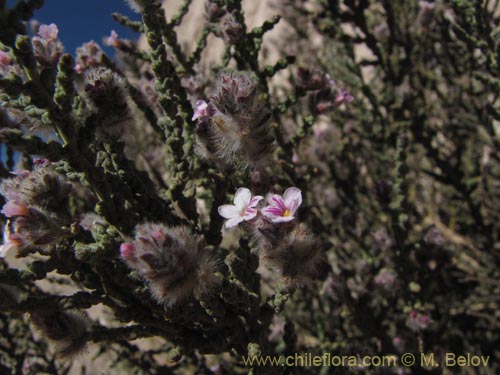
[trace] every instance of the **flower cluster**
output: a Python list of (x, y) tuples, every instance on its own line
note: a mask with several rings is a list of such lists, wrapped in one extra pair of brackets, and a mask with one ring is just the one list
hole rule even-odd
[[(269, 194), (266, 199), (269, 204), (260, 211), (266, 219), (273, 223), (279, 223), (291, 221), (295, 218), (295, 214), (302, 202), (302, 195), (300, 189), (293, 187), (286, 190), (282, 196), (275, 194)], [(225, 226), (227, 228), (233, 227), (244, 221), (250, 221), (256, 218), (258, 211), (256, 207), (263, 198), (261, 195), (253, 196), (248, 188), (240, 188), (235, 192), (234, 205), (224, 205), (219, 207), (219, 214), (227, 220)]]
[[(12, 178), (3, 180), (0, 184), (0, 192), (7, 199), (3, 207), (1, 213), (8, 219), (4, 229), (4, 242), (0, 249), (0, 256), (4, 256), (9, 249), (30, 247), (47, 248), (56, 243), (61, 239), (71, 234), (70, 226), (81, 212), (92, 205), (92, 197), (87, 194), (79, 194), (78, 187), (68, 181), (54, 170), (53, 166), (45, 159), (35, 159), (33, 171), (22, 170), (13, 172), (16, 176)], [(73, 200), (81, 198), (81, 206)]]
[(216, 87), (209, 103), (202, 100), (197, 101), (193, 120), (198, 120), (196, 131), (198, 136), (199, 150), (205, 157), (212, 159), (223, 166), (244, 165), (254, 165), (264, 160), (271, 153), (274, 140), (271, 134), (269, 125), (270, 113), (266, 106), (264, 98), (259, 94), (257, 78), (250, 72), (232, 72), (226, 71), (219, 74)]
[(219, 214), (226, 219), (225, 228), (231, 228), (241, 223), (245, 223), (245, 229), (251, 232), (262, 260), (278, 271), (288, 284), (300, 284), (309, 279), (319, 277), (323, 261), (321, 248), (321, 244), (315, 236), (311, 234), (305, 224), (298, 224), (295, 220), (297, 211), (302, 203), (302, 191), (294, 186), (286, 189), (283, 195), (273, 194), (268, 194), (266, 198), (267, 205), (259, 209), (258, 205), (264, 198), (258, 195), (253, 197), (248, 188), (240, 188), (236, 191), (233, 205), (223, 205), (219, 207)]
[(209, 255), (206, 250), (204, 241), (198, 238), (186, 227), (177, 227), (171, 228), (160, 224), (146, 223), (137, 226), (134, 240), (122, 244), (120, 248), (121, 257), (130, 268), (137, 270), (138, 274), (148, 282), (153, 297), (159, 302), (171, 305), (183, 300), (194, 294), (203, 294), (218, 284), (219, 280), (216, 274), (216, 263)]
[(63, 47), (61, 43), (58, 39), (58, 27), (53, 23), (49, 25), (42, 24), (38, 27), (38, 35), (33, 37), (32, 44), (33, 42), (34, 54), (39, 64), (43, 66), (54, 66), (63, 52)]

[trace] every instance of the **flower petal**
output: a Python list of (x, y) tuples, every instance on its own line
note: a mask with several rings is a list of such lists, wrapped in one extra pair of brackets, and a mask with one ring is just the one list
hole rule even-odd
[(272, 223), (280, 223), (292, 221), (295, 217), (293, 216), (277, 216), (279, 217), (271, 218), (270, 217)]
[(220, 215), (226, 219), (230, 219), (236, 217), (240, 217), (241, 215), (241, 210), (235, 206), (233, 205), (221, 205), (223, 206), (219, 206), (218, 211)]
[(267, 216), (267, 215), (278, 216), (282, 216), (283, 212), (284, 213), (281, 209), (274, 206), (266, 206), (266, 207), (262, 209), (263, 214)]
[(244, 220), (247, 221), (251, 220), (256, 217), (257, 213), (257, 210), (253, 208), (247, 208), (246, 212), (245, 210)]
[(242, 216), (236, 216), (238, 217), (234, 217), (226, 221), (225, 226), (226, 228), (230, 228), (236, 226), (243, 221), (244, 221), (244, 217)]
[(287, 209), (285, 205), (285, 203), (282, 197), (281, 196), (276, 194), (272, 194), (268, 199), (269, 204), (280, 209), (283, 212)]
[(262, 199), (265, 199), (261, 196), (259, 195), (254, 197), (250, 200), (248, 207), (250, 208), (254, 208)]
[(234, 201), (235, 206), (239, 208), (241, 210), (246, 209), (249, 205), (251, 198), (252, 198), (250, 190), (247, 188), (239, 188), (236, 192), (235, 194)]
[(290, 212), (292, 216), (294, 215), (298, 208), (302, 203), (302, 197), (301, 190), (295, 187), (289, 187), (284, 193), (284, 200), (286, 207)]
[(13, 201), (8, 200), (4, 205), (1, 211), (0, 212), (5, 216), (9, 218), (11, 217), (18, 216), (26, 216), (30, 213), (29, 212), (28, 208), (23, 204), (19, 204)]
[(197, 119), (207, 115), (207, 111), (208, 103), (203, 100), (197, 100), (195, 104), (195, 109), (194, 114), (192, 118), (193, 121)]

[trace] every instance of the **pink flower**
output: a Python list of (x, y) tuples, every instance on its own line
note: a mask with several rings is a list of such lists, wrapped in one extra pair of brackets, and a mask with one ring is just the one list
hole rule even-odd
[(7, 201), (0, 212), (8, 218), (9, 218), (17, 216), (27, 216), (29, 213), (29, 209), (23, 204), (19, 204), (13, 201)]
[(131, 243), (122, 243), (120, 247), (120, 253), (122, 258), (127, 259), (132, 259), (134, 256), (136, 250), (134, 245)]
[(47, 25), (43, 24), (39, 26), (38, 35), (43, 39), (47, 41), (54, 40), (56, 40), (58, 35), (58, 27), (53, 23), (49, 24), (51, 25)]
[(302, 197), (301, 190), (295, 187), (290, 187), (284, 192), (283, 197), (276, 194), (268, 195), (267, 200), (270, 205), (261, 210), (263, 214), (274, 223), (288, 222), (294, 219), (295, 212), (302, 203)]
[(117, 47), (119, 45), (118, 34), (114, 31), (116, 30), (112, 30), (110, 36), (105, 39), (105, 44), (109, 46)]
[(0, 67), (6, 67), (11, 64), (12, 61), (10, 56), (9, 53), (0, 50)]
[(225, 226), (227, 228), (233, 227), (244, 221), (249, 221), (256, 217), (257, 213), (257, 209), (254, 209), (263, 198), (262, 196), (256, 196), (252, 198), (252, 195), (249, 189), (245, 188), (240, 188), (235, 192), (234, 205), (223, 205), (218, 208), (219, 214), (227, 220)]
[(198, 120), (196, 119), (200, 118), (204, 117), (208, 115), (208, 103), (203, 100), (197, 100), (195, 104), (196, 109), (192, 118), (193, 121)]
[(340, 105), (345, 103), (349, 103), (353, 101), (354, 99), (354, 97), (350, 94), (348, 90), (344, 88), (342, 88), (337, 96), (335, 100), (336, 105)]
[(412, 310), (411, 312), (410, 310), (409, 316), (406, 323), (409, 328), (413, 331), (417, 332), (418, 331), (424, 330), (428, 328), (432, 322), (432, 320), (429, 315)]

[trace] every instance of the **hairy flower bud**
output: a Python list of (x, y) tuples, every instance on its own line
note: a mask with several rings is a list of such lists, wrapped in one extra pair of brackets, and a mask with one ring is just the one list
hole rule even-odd
[(270, 222), (263, 218), (260, 218), (254, 222), (246, 224), (253, 227), (258, 250), (262, 260), (278, 272), (283, 278), (285, 283), (293, 286), (305, 284), (310, 280), (322, 277), (325, 270), (325, 260), (322, 253), (322, 243), (310, 231), (305, 224), (298, 224), (294, 221), (285, 222), (277, 224)]
[(216, 270), (216, 265), (206, 252), (204, 241), (194, 236), (187, 227), (177, 227), (171, 228), (158, 224), (146, 223), (136, 227), (135, 239), (131, 242), (122, 244), (120, 250), (122, 259), (133, 269), (137, 270), (138, 274), (148, 282), (151, 293), (158, 302), (172, 305), (194, 294), (203, 294), (220, 282), (215, 274)]
[(303, 284), (309, 280), (320, 277), (324, 260), (322, 254), (322, 247), (320, 242), (309, 230), (304, 224), (293, 225), (293, 229), (282, 240), (277, 247), (271, 248), (267, 248), (263, 256), (272, 266), (276, 267), (288, 283), (295, 284)]
[(245, 166), (263, 161), (271, 152), (274, 140), (271, 134), (269, 125), (270, 113), (266, 107), (264, 99), (259, 95), (257, 78), (253, 74), (246, 72), (221, 72), (218, 78), (216, 88), (211, 101), (204, 109), (204, 116), (199, 116), (200, 120), (197, 126), (197, 133), (199, 141), (199, 149), (206, 157), (211, 158), (223, 165), (241, 165)]
[(12, 248), (23, 248), (30, 247), (45, 248), (49, 247), (70, 234), (70, 225), (81, 212), (92, 205), (93, 196), (84, 189), (69, 182), (61, 175), (56, 172), (51, 164), (46, 159), (34, 159), (34, 171), (17, 171), (15, 177), (3, 180), (0, 184), (0, 191), (7, 201), (2, 209), (2, 214), (8, 218), (4, 231), (4, 243), (0, 248), (1, 257)]
[(125, 83), (123, 78), (109, 69), (103, 67), (88, 70), (85, 75), (84, 90), (85, 94), (93, 109), (95, 116), (96, 131), (98, 136), (103, 137), (119, 137), (126, 133), (131, 117), (127, 100), (128, 96), (125, 90)]
[(40, 331), (43, 336), (51, 341), (55, 344), (58, 355), (62, 357), (72, 357), (82, 351), (86, 344), (85, 336), (87, 331), (88, 321), (81, 315), (76, 313), (62, 312), (58, 311), (50, 314), (36, 313), (31, 313), (31, 320), (35, 327)]

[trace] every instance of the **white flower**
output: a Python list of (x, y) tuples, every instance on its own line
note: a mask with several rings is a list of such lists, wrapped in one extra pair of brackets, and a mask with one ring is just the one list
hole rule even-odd
[(244, 221), (249, 221), (256, 217), (257, 213), (256, 205), (264, 198), (261, 196), (256, 196), (252, 198), (252, 194), (248, 188), (240, 188), (235, 192), (234, 205), (223, 205), (218, 208), (219, 214), (226, 219), (228, 219), (225, 224), (225, 228), (230, 228), (235, 226)]

